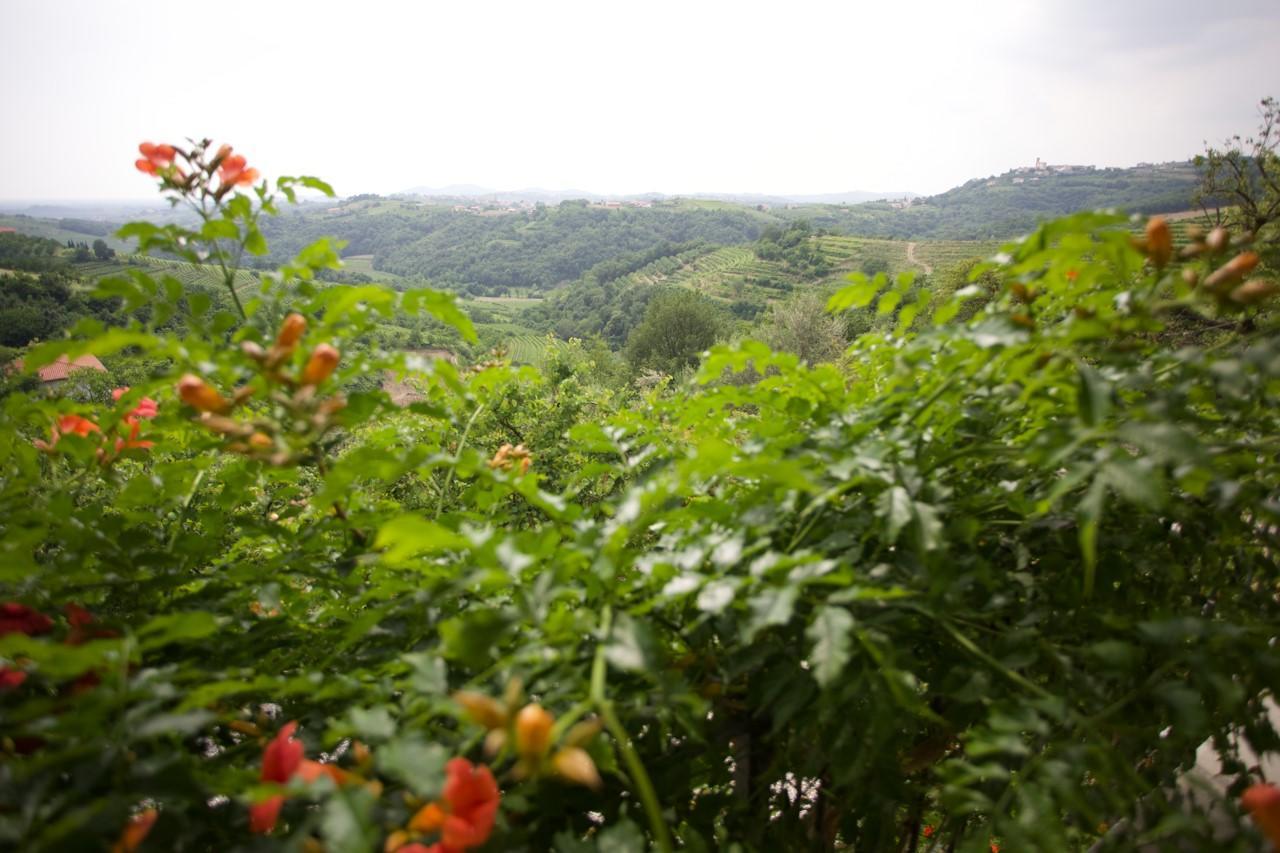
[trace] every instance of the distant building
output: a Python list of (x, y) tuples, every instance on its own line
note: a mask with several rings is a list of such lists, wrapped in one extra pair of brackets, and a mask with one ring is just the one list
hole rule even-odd
[(0, 233), (16, 233), (16, 229), (12, 227), (0, 227)]
[[(53, 362), (37, 370), (37, 376), (44, 384), (53, 384), (67, 380), (74, 371), (89, 370), (106, 373), (107, 371), (98, 358), (91, 354), (86, 354), (71, 360), (64, 354)], [(12, 365), (11, 369), (16, 372), (22, 371), (24, 364), (23, 360), (17, 360)]]

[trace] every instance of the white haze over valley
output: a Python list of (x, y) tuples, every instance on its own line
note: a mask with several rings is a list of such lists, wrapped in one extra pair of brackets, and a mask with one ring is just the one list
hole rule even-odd
[(1255, 126), (1257, 100), (1280, 91), (1280, 4), (1270, 0), (1214, 4), (1129, 0), (870, 3), (750, 2), (543, 3), (239, 2), (189, 6), (98, 0), (6, 0), (0, 6), (0, 73), (5, 132), (0, 135), (0, 200), (126, 199), (147, 197), (151, 184), (131, 168), (137, 142), (207, 134), (232, 143), (266, 174), (305, 173), (326, 177), (343, 195), (467, 184), (503, 190), (539, 187), (555, 192), (780, 195), (933, 192), (1035, 161), (1108, 165), (1185, 159), (1232, 132)]

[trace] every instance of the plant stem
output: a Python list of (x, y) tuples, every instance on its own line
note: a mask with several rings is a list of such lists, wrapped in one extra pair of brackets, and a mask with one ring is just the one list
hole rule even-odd
[(453, 463), (450, 467), (443, 487), (440, 492), (434, 519), (438, 520), (442, 513), (445, 499), (454, 478), (456, 466), (465, 447), (470, 430), (481, 413), (485, 408), (485, 404), (480, 404), (475, 410), (469, 419), (465, 427), (453, 459)]
[(606, 662), (604, 656), (604, 650), (611, 628), (612, 615), (610, 606), (605, 605), (601, 614), (600, 633), (592, 668), (590, 690), (592, 699), (606, 728), (614, 739), (621, 754), (629, 776), (648, 819), (650, 827), (660, 853), (671, 853), (674, 848), (655, 790), (642, 760), (636, 751), (626, 730), (617, 716), (612, 704), (605, 695)]

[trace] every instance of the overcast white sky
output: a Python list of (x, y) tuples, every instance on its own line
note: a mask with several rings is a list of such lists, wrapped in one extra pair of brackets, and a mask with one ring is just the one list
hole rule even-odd
[(207, 135), (233, 144), (266, 173), (311, 173), (327, 178), (342, 195), (469, 182), (504, 189), (537, 187), (605, 192), (831, 192), (858, 189), (933, 193), (1034, 160), (1111, 165), (1185, 158), (1231, 133), (1253, 130), (1260, 97), (1280, 94), (1280, 0), (1019, 0), (707, 2), (700, 0), (501, 2), (227, 0), (197, 5), (99, 0), (0, 0), (0, 199), (145, 198), (151, 186), (132, 166), (137, 143)]

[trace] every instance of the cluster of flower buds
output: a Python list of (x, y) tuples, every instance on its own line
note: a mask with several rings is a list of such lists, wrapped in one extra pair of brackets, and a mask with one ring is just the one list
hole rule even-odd
[(487, 464), (490, 470), (517, 471), (521, 474), (526, 474), (532, 463), (532, 455), (522, 443), (514, 446), (508, 443), (501, 446)]
[[(1280, 291), (1280, 285), (1264, 279), (1248, 277), (1260, 262), (1259, 254), (1246, 248), (1252, 241), (1252, 235), (1246, 233), (1234, 239), (1226, 227), (1218, 226), (1207, 232), (1197, 226), (1188, 229), (1188, 242), (1178, 254), (1185, 261), (1202, 261), (1208, 264), (1207, 273), (1193, 266), (1185, 266), (1181, 272), (1184, 283), (1201, 294), (1214, 300), (1220, 308), (1236, 309), (1257, 305)], [(1135, 245), (1148, 256), (1157, 269), (1163, 269), (1173, 257), (1174, 249), (1171, 231), (1163, 216), (1149, 219), (1145, 238), (1135, 241)], [(1223, 262), (1222, 258), (1230, 254), (1234, 248), (1236, 253)]]
[(320, 398), (317, 389), (332, 376), (341, 358), (340, 352), (331, 344), (321, 343), (311, 349), (301, 369), (289, 369), (307, 328), (306, 318), (293, 312), (286, 317), (270, 350), (250, 340), (241, 344), (241, 351), (255, 364), (270, 390), (270, 399), (283, 410), (283, 418), (259, 417), (240, 419), (231, 416), (233, 410), (254, 396), (254, 385), (242, 385), (228, 398), (203, 379), (193, 374), (184, 375), (176, 387), (182, 401), (198, 412), (199, 421), (205, 428), (227, 438), (226, 449), (278, 465), (295, 463), (306, 455), (306, 447), (298, 448), (290, 439), (300, 435), (310, 439), (318, 438), (331, 427), (335, 415), (347, 405), (341, 395)]
[(245, 157), (234, 153), (230, 145), (222, 145), (210, 155), (212, 142), (206, 139), (187, 149), (168, 144), (141, 143), (138, 151), (142, 155), (135, 163), (137, 170), (161, 179), (163, 189), (219, 200), (237, 187), (252, 186), (260, 177), (257, 169), (248, 167)]
[(584, 748), (602, 728), (599, 719), (589, 719), (574, 725), (555, 740), (555, 718), (538, 703), (522, 704), (522, 686), (517, 679), (508, 684), (504, 699), (500, 701), (481, 693), (470, 691), (459, 691), (452, 696), (468, 717), (488, 730), (484, 743), (485, 752), (493, 758), (513, 754), (516, 762), (511, 771), (517, 780), (550, 774), (572, 783), (598, 790), (602, 781), (594, 762)]

